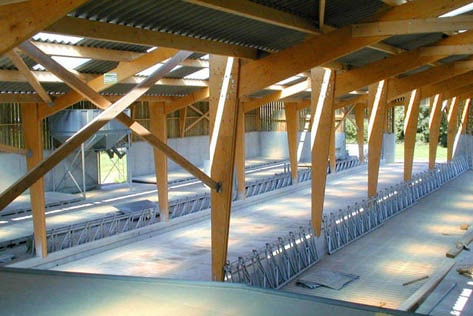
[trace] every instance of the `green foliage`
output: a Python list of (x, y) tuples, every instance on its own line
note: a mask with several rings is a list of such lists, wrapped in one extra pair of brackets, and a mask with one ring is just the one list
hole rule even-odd
[[(429, 127), (430, 113), (430, 106), (427, 104), (423, 104), (420, 106), (419, 115), (418, 126), (417, 130), (416, 141), (420, 143), (428, 143), (430, 139)], [(404, 139), (404, 106), (397, 106), (395, 109), (395, 125), (396, 141), (401, 143)], [(446, 148), (447, 144), (447, 124), (446, 119), (443, 115), (440, 127), (439, 144), (440, 145)]]

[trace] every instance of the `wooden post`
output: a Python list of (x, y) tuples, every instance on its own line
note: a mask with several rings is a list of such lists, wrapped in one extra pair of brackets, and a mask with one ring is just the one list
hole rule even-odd
[(440, 125), (442, 117), (441, 106), (442, 108), (442, 103), (443, 97), (439, 94), (438, 94), (430, 100), (431, 104), (431, 109), (429, 121), (429, 169), (432, 170), (435, 168), (436, 156), (439, 137), (440, 131)]
[(311, 132), (311, 145), (312, 191), (311, 195), (312, 223), (315, 233), (320, 237), (324, 202), (328, 160), (329, 154), (330, 138), (326, 135), (331, 133), (333, 122), (334, 108), (333, 110), (334, 94), (335, 74), (333, 70), (319, 67), (311, 70), (312, 93), (311, 96), (311, 113), (313, 118)]
[(245, 167), (245, 154), (246, 156), (245, 147), (245, 113), (243, 107), (239, 105), (238, 110), (238, 119), (236, 147), (236, 161), (237, 183), (237, 199), (241, 200), (246, 198)]
[[(26, 161), (28, 171), (34, 168), (43, 158), (43, 148), (41, 122), (38, 117), (38, 104), (21, 104), (22, 123), (24, 136), (25, 147), (27, 150)], [(45, 214), (45, 203), (44, 178), (40, 177), (30, 188), (30, 195), (32, 211), (34, 235), (34, 243), (36, 254), (37, 256), (46, 257), (47, 253), (46, 225)]]
[(298, 170), (297, 149), (298, 141), (297, 143), (298, 129), (298, 112), (296, 103), (285, 102), (285, 109), (286, 123), (288, 142), (289, 154), (290, 166), (291, 170), (292, 184), (297, 183), (298, 179)]
[(355, 106), (355, 116), (357, 132), (357, 140), (358, 146), (359, 160), (362, 164), (365, 160), (364, 153), (364, 131), (365, 109), (365, 105), (360, 103)]
[(457, 128), (458, 122), (458, 108), (459, 100), (457, 97), (453, 97), (451, 101), (449, 110), (448, 114), (448, 118), (447, 141), (447, 161), (451, 161), (453, 157), (453, 150), (456, 132), (458, 127)]
[(331, 174), (336, 172), (336, 128), (335, 113), (334, 110), (332, 115), (331, 122), (332, 120), (331, 126), (330, 135), (329, 156), (329, 160), (330, 170)]
[(369, 100), (370, 114), (368, 130), (368, 198), (377, 195), (377, 188), (380, 162), (382, 150), (383, 134), (386, 111), (387, 97), (387, 89), (385, 80), (369, 86)]
[(415, 146), (417, 129), (419, 113), (421, 97), (421, 91), (418, 89), (412, 91), (409, 102), (404, 123), (404, 133), (405, 137), (404, 142), (404, 181), (410, 180), (412, 176), (412, 172)]
[(238, 123), (238, 91), (240, 62), (236, 58), (210, 55), (210, 82), (210, 108), (215, 110), (215, 119), (210, 140), (211, 175), (221, 186), (218, 191), (211, 191), (211, 234), (212, 256), (212, 281), (224, 281), (224, 267), (226, 263), (233, 187), (233, 175), (235, 160), (237, 127)]
[[(154, 149), (154, 160), (159, 203), (160, 217), (161, 221), (168, 221), (169, 219), (168, 187), (168, 165), (167, 156), (161, 151), (155, 148)], [(167, 143), (167, 116), (165, 113), (165, 103), (149, 103), (150, 125), (150, 130), (158, 139), (164, 143)]]

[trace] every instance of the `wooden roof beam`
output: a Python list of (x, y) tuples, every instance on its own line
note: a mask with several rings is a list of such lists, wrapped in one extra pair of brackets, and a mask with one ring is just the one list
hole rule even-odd
[(461, 30), (468, 30), (473, 29), (473, 16), (469, 15), (440, 18), (413, 19), (393, 21), (388, 21), (367, 23), (353, 24), (352, 27), (352, 33), (354, 37), (379, 36), (389, 36), (411, 34), (441, 32), (451, 32)]
[(432, 68), (410, 76), (401, 78), (390, 78), (388, 84), (388, 100), (392, 100), (412, 90), (428, 85), (434, 84), (438, 82), (443, 81), (473, 70), (473, 57), (468, 60), (455, 62)]
[(2, 39), (0, 42), (0, 55), (4, 54), (31, 37), (36, 33), (42, 30), (46, 27), (52, 24), (74, 9), (87, 2), (89, 0), (35, 0), (33, 1), (24, 1), (0, 6), (0, 34), (2, 34)]
[(315, 27), (314, 21), (275, 9), (246, 0), (241, 0), (237, 1), (231, 0), (183, 0), (189, 3), (232, 14), (269, 24), (310, 34), (319, 34), (319, 31)]
[(42, 86), (37, 78), (33, 74), (28, 67), (21, 56), (13, 50), (5, 54), (13, 63), (19, 71), (20, 73), (33, 88), (37, 93), (43, 101), (49, 105), (52, 105), (53, 103), (51, 98), (46, 91)]
[[(337, 77), (336, 90), (336, 97), (340, 97), (350, 92), (367, 86), (375, 82), (389, 78), (393, 76), (416, 68), (447, 56), (446, 55), (426, 56), (421, 56), (421, 48), (410, 51), (377, 61), (356, 69), (342, 73)], [(452, 36), (438, 41), (434, 47), (450, 46), (457, 44), (461, 44), (469, 41), (473, 41), (473, 31), (470, 31)]]
[(257, 58), (257, 51), (256, 49), (214, 41), (188, 37), (167, 33), (155, 31), (115, 24), (70, 17), (64, 17), (54, 24), (46, 28), (46, 31), (51, 33), (92, 38), (104, 40), (152, 46), (160, 46), (178, 49), (184, 49), (196, 52), (200, 52), (217, 54), (238, 57), (253, 59)]
[[(241, 70), (240, 95), (245, 96), (278, 82), (293, 75), (324, 64), (337, 59), (359, 49), (371, 44), (379, 42), (386, 38), (382, 36), (357, 38), (352, 38), (351, 25), (337, 30), (311, 38), (297, 45), (290, 47), (279, 52), (243, 65)], [(402, 19), (421, 18), (434, 17), (471, 2), (466, 0), (454, 0), (447, 3), (442, 0), (417, 0), (391, 9), (379, 17), (378, 21), (390, 21)]]

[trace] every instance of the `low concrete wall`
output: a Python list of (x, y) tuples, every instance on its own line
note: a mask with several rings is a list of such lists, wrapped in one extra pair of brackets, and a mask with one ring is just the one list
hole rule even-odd
[(395, 145), (396, 135), (393, 133), (385, 133), (383, 136), (382, 154), (382, 158), (385, 162), (390, 163), (394, 162), (395, 160)]

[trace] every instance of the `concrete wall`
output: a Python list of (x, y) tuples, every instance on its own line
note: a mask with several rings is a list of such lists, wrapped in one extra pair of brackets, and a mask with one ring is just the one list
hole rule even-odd
[[(289, 159), (288, 145), (287, 132), (260, 132), (261, 156), (273, 159)], [(310, 149), (311, 136), (311, 132), (300, 132), (298, 135), (299, 142), (298, 143), (298, 154), (300, 162), (311, 162), (311, 147)], [(347, 155), (345, 133), (336, 132), (336, 155), (338, 159), (344, 159)]]
[[(209, 160), (209, 136), (194, 136), (196, 137), (174, 138), (168, 140), (168, 145), (196, 166), (201, 167), (204, 165), (204, 161)], [(131, 148), (129, 155), (129, 157), (132, 170), (132, 176), (141, 176), (151, 174), (155, 172), (153, 156), (153, 150), (152, 146), (145, 142), (133, 142)], [(260, 151), (260, 140), (258, 132), (250, 132), (245, 134), (245, 142), (246, 158), (251, 158), (261, 156)], [(168, 170), (178, 170), (181, 168), (172, 161), (168, 159)]]
[[(75, 177), (77, 182), (82, 186), (82, 173), (80, 156), (76, 161), (73, 168), (69, 167), (73, 159), (73, 155), (69, 155), (65, 160), (61, 162), (52, 170), (45, 175), (45, 191), (53, 191), (55, 186), (57, 187), (57, 191), (76, 193), (78, 190), (69, 176), (67, 175), (61, 183), (67, 167), (71, 168), (71, 172)], [(22, 155), (5, 153), (0, 153), (0, 189), (2, 192), (21, 177), (26, 174), (26, 157)], [(98, 171), (97, 154), (91, 150), (90, 152), (86, 152), (86, 185), (87, 189), (96, 188), (98, 181)], [(45, 151), (44, 154), (45, 158), (49, 155), (50, 151)]]
[(396, 135), (393, 133), (386, 133), (383, 135), (382, 154), (382, 159), (386, 162), (390, 163), (395, 161), (395, 145)]

